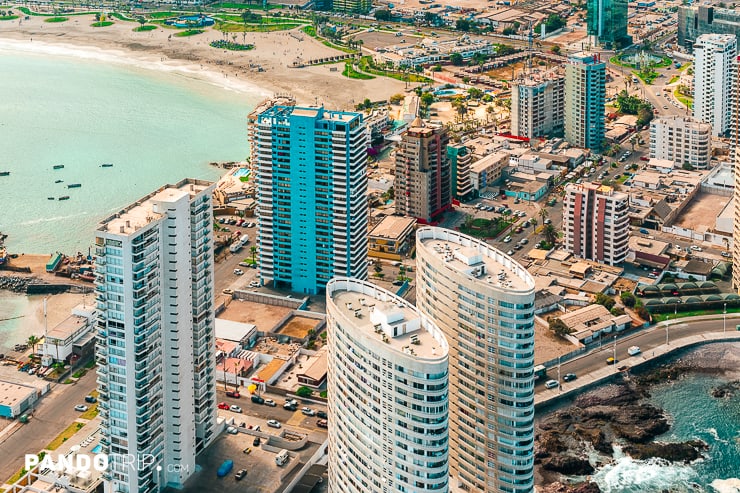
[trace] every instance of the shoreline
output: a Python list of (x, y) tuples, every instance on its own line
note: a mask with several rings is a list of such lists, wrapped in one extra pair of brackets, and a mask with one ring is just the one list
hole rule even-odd
[(212, 28), (207, 28), (204, 33), (185, 37), (172, 37), (176, 30), (160, 28), (142, 33), (132, 31), (139, 23), (115, 20), (113, 25), (96, 29), (89, 25), (94, 21), (93, 15), (71, 16), (68, 21), (60, 23), (44, 23), (44, 16), (30, 16), (29, 20), (0, 21), (0, 50), (51, 56), (67, 56), (95, 61), (120, 63), (135, 68), (175, 74), (200, 80), (235, 93), (247, 93), (268, 97), (276, 93), (288, 93), (294, 96), (299, 104), (323, 104), (334, 109), (351, 109), (364, 99), (381, 100), (405, 91), (405, 83), (391, 78), (379, 77), (368, 80), (350, 79), (341, 75), (341, 70), (333, 71), (342, 63), (299, 68), (289, 66), (295, 60), (327, 57), (342, 53), (303, 33), (298, 28), (284, 31), (247, 33), (246, 41), (256, 47), (251, 51), (232, 51), (213, 48), (208, 43), (222, 38), (221, 33)]

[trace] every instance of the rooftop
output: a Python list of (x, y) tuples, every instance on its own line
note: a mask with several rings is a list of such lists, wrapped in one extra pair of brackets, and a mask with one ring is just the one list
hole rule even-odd
[(8, 382), (0, 381), (0, 405), (11, 407), (18, 404), (27, 398), (29, 394), (35, 394), (38, 390), (32, 387)]
[(394, 350), (421, 359), (436, 360), (447, 356), (448, 344), (441, 331), (430, 320), (423, 318), (413, 305), (389, 292), (364, 281), (340, 278), (331, 282), (331, 286), (327, 286), (327, 294), (335, 305), (340, 313), (350, 320), (356, 333), (363, 332), (367, 338), (381, 340)]
[(382, 221), (375, 226), (369, 234), (373, 237), (377, 237), (391, 239), (396, 239), (402, 236), (404, 232), (411, 228), (416, 224), (416, 220), (412, 218), (399, 216), (386, 216)]
[(436, 256), (443, 259), (447, 267), (460, 272), (474, 278), (478, 278), (480, 282), (486, 282), (494, 287), (501, 289), (520, 291), (534, 290), (534, 281), (530, 274), (517, 262), (509, 256), (485, 243), (457, 232), (440, 228), (422, 228), (416, 232), (418, 240)]
[(487, 169), (493, 165), (506, 166), (509, 164), (510, 158), (509, 154), (502, 152), (496, 152), (496, 153), (488, 155), (476, 161), (472, 164), (470, 168), (472, 172), (479, 173)]
[(192, 197), (212, 186), (213, 182), (193, 179), (185, 179), (174, 185), (166, 185), (146, 196), (117, 213), (103, 220), (98, 227), (99, 231), (129, 236), (163, 216), (159, 211), (156, 203), (163, 202), (174, 202), (185, 196)]

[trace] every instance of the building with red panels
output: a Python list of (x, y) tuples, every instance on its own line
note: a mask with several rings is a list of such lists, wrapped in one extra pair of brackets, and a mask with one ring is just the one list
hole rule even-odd
[(595, 184), (571, 184), (566, 187), (563, 212), (563, 226), (566, 250), (579, 257), (612, 265), (619, 264), (625, 260), (629, 249), (628, 244), (629, 237), (628, 198), (627, 194), (616, 191), (611, 187)]

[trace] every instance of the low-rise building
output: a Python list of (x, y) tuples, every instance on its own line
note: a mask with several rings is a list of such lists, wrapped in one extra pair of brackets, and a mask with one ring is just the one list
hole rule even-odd
[(416, 220), (412, 218), (399, 216), (387, 216), (370, 231), (368, 239), (368, 256), (373, 257), (400, 260), (402, 256), (408, 252), (414, 240), (413, 236)]
[(97, 313), (94, 307), (79, 305), (71, 310), (71, 315), (47, 332), (44, 338), (44, 343), (40, 345), (40, 353), (44, 362), (48, 362), (48, 367), (54, 360), (68, 363), (73, 359), (80, 359), (93, 354), (95, 341), (94, 326)]
[(479, 194), (500, 181), (502, 177), (503, 171), (509, 164), (510, 158), (509, 154), (504, 152), (497, 152), (479, 159), (472, 164), (470, 168), (470, 181), (474, 191)]
[(603, 306), (599, 304), (593, 304), (567, 313), (557, 318), (565, 324), (571, 332), (566, 338), (577, 344), (588, 344), (608, 334), (625, 330), (631, 325), (631, 318), (627, 315), (614, 316)]

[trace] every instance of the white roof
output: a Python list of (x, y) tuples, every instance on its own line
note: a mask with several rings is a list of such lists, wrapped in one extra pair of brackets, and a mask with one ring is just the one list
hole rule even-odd
[(237, 342), (241, 342), (247, 338), (256, 330), (256, 326), (252, 324), (248, 324), (217, 318), (215, 319), (215, 335), (217, 339), (222, 339)]

